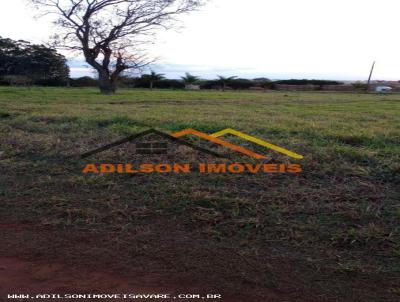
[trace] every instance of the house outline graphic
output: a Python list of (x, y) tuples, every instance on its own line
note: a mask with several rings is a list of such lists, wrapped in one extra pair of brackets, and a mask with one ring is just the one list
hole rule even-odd
[(155, 134), (172, 142), (179, 144), (210, 155), (220, 158), (226, 158), (221, 154), (213, 151), (191, 143), (179, 138), (173, 136), (155, 129), (151, 129), (135, 134), (134, 134), (120, 140), (111, 143), (89, 151), (79, 155), (80, 158), (84, 159), (99, 153), (106, 151), (115, 147), (117, 147), (126, 143), (132, 143), (139, 139), (143, 137), (151, 134)]
[(231, 150), (248, 156), (257, 159), (264, 159), (268, 158), (264, 155), (259, 154), (241, 146), (219, 139), (219, 137), (229, 134), (242, 138), (246, 140), (264, 147), (297, 159), (303, 159), (302, 155), (296, 153), (281, 147), (277, 146), (266, 141), (249, 135), (245, 133), (229, 128), (223, 130), (212, 134), (209, 134), (190, 128), (170, 134), (165, 133), (155, 129), (151, 129), (135, 134), (129, 136), (125, 138), (93, 150), (91, 150), (80, 155), (81, 158), (86, 158), (98, 153), (102, 152), (129, 142), (134, 142), (138, 139), (150, 134), (155, 134), (175, 143), (186, 146), (198, 151), (221, 158), (227, 158), (221, 154), (194, 144), (182, 139), (182, 137), (189, 135), (194, 135), (218, 145), (223, 146)]

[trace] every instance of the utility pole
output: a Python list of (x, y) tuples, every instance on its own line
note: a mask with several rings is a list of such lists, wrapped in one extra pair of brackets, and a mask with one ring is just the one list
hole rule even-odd
[(366, 92), (370, 91), (369, 90), (371, 80), (372, 76), (375, 66), (375, 63), (377, 62), (374, 61), (371, 68), (367, 84), (366, 88)]

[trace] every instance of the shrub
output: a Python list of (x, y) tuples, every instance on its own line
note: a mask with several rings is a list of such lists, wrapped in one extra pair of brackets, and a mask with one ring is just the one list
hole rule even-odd
[(366, 83), (360, 82), (356, 82), (352, 84), (353, 87), (358, 90), (366, 90), (368, 85)]
[(200, 88), (203, 89), (220, 89), (220, 82), (217, 80), (207, 80), (205, 81), (201, 81), (200, 84)]
[(164, 79), (166, 80), (162, 80), (156, 83), (155, 86), (156, 88), (167, 89), (183, 89), (185, 88), (185, 84), (181, 81), (180, 80), (176, 80)]
[(242, 79), (238, 78), (240, 79), (233, 79), (229, 81), (228, 86), (229, 87), (235, 90), (239, 90), (248, 89), (251, 87), (255, 86), (255, 84), (253, 81), (246, 79)]
[(70, 79), (70, 86), (73, 87), (97, 87), (98, 85), (98, 80), (88, 76), (86, 76), (82, 77), (73, 79)]
[(342, 83), (337, 81), (325, 80), (319, 80), (311, 79), (313, 80), (303, 79), (292, 79), (288, 80), (281, 80), (273, 82), (276, 84), (295, 85), (316, 85), (320, 86), (325, 85), (340, 85), (344, 83)]
[(20, 75), (6, 75), (8, 76), (3, 76), (2, 78), (4, 82), (11, 86), (27, 86), (32, 85), (32, 79), (26, 76)]

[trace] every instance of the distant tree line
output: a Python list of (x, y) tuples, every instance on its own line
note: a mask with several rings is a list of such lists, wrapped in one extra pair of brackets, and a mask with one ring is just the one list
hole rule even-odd
[(294, 79), (288, 80), (271, 81), (267, 78), (260, 78), (250, 79), (238, 78), (234, 76), (228, 77), (220, 76), (216, 79), (212, 80), (203, 80), (188, 73), (179, 80), (164, 79), (163, 75), (152, 73), (149, 75), (143, 75), (142, 77), (132, 78), (121, 78), (120, 85), (125, 87), (140, 88), (159, 88), (182, 89), (189, 85), (196, 85), (201, 89), (216, 89), (225, 90), (229, 89), (236, 90), (244, 90), (253, 88), (268, 89), (276, 89), (278, 84), (295, 85), (313, 85), (317, 86), (330, 85), (339, 85), (344, 84), (337, 81), (323, 80), (309, 80), (305, 79), (299, 80)]
[[(276, 89), (278, 85), (312, 85), (316, 86), (329, 85), (339, 85), (343, 83), (337, 81), (323, 80), (309, 80), (305, 79), (299, 80), (294, 79), (290, 80), (286, 80), (272, 81), (266, 78), (246, 79), (234, 77), (235, 76), (229, 77), (218, 76), (218, 78), (213, 80), (203, 80), (188, 73), (180, 79), (166, 79), (163, 74), (158, 74), (152, 71), (151, 73), (143, 75), (139, 77), (129, 77), (123, 76), (119, 78), (119, 86), (123, 88), (137, 88), (160, 89), (184, 89), (190, 85), (198, 86), (198, 88), (203, 89), (232, 90), (245, 90), (254, 88), (257, 89)], [(89, 77), (80, 77), (82, 78), (70, 79), (70, 85), (73, 87), (97, 87), (98, 83), (96, 79)]]
[[(98, 80), (88, 76), (77, 78), (69, 78), (69, 69), (66, 58), (54, 49), (41, 45), (32, 44), (26, 41), (20, 40), (17, 41), (10, 39), (0, 37), (0, 85), (23, 85), (60, 86), (83, 87), (99, 87), (99, 81)], [(320, 88), (324, 85), (339, 85), (343, 83), (337, 81), (317, 80), (297, 79), (272, 81), (267, 78), (244, 79), (233, 76), (228, 77), (224, 76), (218, 76), (213, 80), (202, 80), (200, 77), (187, 73), (179, 79), (168, 79), (162, 74), (152, 71), (139, 77), (119, 76), (118, 81), (118, 86), (127, 88), (172, 89), (182, 89), (189, 88), (229, 90), (264, 89), (275, 89), (279, 85), (313, 85)]]
[(313, 80), (301, 79), (291, 79), (289, 80), (281, 80), (273, 82), (276, 84), (295, 85), (318, 85), (316, 86), (325, 85), (337, 85), (342, 84), (341, 82), (329, 80), (319, 80), (311, 79)]
[(11, 39), (0, 37), (0, 83), (11, 85), (30, 85), (63, 86), (67, 84), (69, 77), (69, 69), (66, 58), (55, 50), (42, 45), (32, 44), (26, 41), (20, 40), (16, 41)]

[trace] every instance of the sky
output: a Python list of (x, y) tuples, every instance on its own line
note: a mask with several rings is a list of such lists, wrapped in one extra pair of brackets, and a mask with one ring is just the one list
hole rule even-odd
[[(247, 78), (266, 77), (271, 79), (310, 78), (342, 80), (366, 80), (373, 61), (377, 61), (373, 80), (400, 80), (400, 1), (396, 0), (224, 0), (209, 0), (208, 4), (199, 11), (181, 18), (182, 28), (177, 31), (159, 31), (154, 45), (149, 48), (150, 54), (159, 58), (152, 68), (172, 78), (178, 78), (186, 72), (206, 78), (214, 78), (218, 75), (237, 76)], [(26, 5), (26, 0), (0, 0), (0, 36), (15, 39), (25, 39), (36, 43), (45, 42), (56, 29), (48, 18), (34, 18), (36, 12)], [(68, 57), (72, 76), (93, 75), (80, 56), (74, 57), (67, 53), (63, 53)]]

